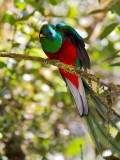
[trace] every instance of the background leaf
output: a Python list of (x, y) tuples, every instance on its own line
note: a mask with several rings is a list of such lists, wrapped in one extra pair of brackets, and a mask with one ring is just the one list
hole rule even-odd
[(26, 4), (23, 2), (16, 0), (14, 1), (15, 7), (16, 7), (22, 10), (25, 10), (26, 8)]
[(4, 62), (0, 62), (0, 68), (3, 68), (7, 66)]
[(117, 27), (119, 23), (113, 23), (109, 25), (103, 30), (103, 31), (100, 35), (100, 39), (102, 39), (108, 36), (115, 28), (116, 27)]
[(115, 67), (116, 66), (120, 66), (120, 63), (115, 63), (113, 64), (110, 65)]
[(14, 16), (7, 13), (5, 13), (3, 18), (4, 22), (6, 22), (12, 25), (15, 24), (16, 20)]
[(96, 9), (98, 10), (94, 10), (89, 13), (89, 15), (100, 13), (105, 11), (102, 9)]
[(114, 13), (115, 11), (120, 17), (120, 6), (119, 8), (120, 4), (120, 0), (116, 0), (118, 1), (113, 5), (112, 5), (111, 9)]

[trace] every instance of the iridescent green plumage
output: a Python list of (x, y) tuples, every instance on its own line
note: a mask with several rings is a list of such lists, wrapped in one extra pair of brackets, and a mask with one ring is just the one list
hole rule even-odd
[(56, 31), (56, 27), (55, 26), (50, 24), (51, 25), (43, 25), (45, 26), (41, 29), (40, 34), (47, 35), (44, 37), (40, 38), (40, 40), (42, 47), (44, 51), (49, 53), (53, 53), (57, 52), (60, 48), (62, 44), (62, 40), (61, 33), (58, 31)]
[(79, 61), (81, 67), (82, 67), (86, 70), (87, 68), (90, 69), (90, 62), (89, 57), (85, 49), (85, 45), (84, 42), (85, 42), (83, 38), (74, 30), (76, 29), (74, 29), (70, 26), (67, 25), (63, 23), (60, 23), (56, 25), (56, 30), (60, 31), (62, 35), (62, 38), (65, 39), (66, 39), (72, 42), (75, 47), (76, 48)]

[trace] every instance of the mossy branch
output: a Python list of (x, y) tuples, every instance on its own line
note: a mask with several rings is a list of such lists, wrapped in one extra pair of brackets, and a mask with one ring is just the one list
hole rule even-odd
[(7, 57), (12, 58), (25, 60), (34, 61), (46, 64), (50, 64), (59, 67), (57, 68), (62, 68), (68, 72), (74, 74), (74, 75), (83, 77), (89, 80), (91, 80), (97, 83), (99, 83), (99, 86), (104, 86), (111, 89), (112, 90), (113, 90), (118, 93), (120, 93), (120, 88), (118, 87), (113, 83), (106, 83), (104, 82), (100, 79), (94, 75), (90, 74), (85, 71), (80, 70), (78, 67), (70, 66), (72, 65), (67, 65), (58, 61), (51, 59), (43, 59), (45, 58), (31, 56), (19, 54), (4, 52), (0, 52), (0, 57)]

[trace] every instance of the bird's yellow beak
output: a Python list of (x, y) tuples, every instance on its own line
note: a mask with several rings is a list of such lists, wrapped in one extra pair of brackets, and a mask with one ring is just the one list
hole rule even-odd
[(41, 33), (40, 36), (40, 38), (47, 37), (45, 35)]

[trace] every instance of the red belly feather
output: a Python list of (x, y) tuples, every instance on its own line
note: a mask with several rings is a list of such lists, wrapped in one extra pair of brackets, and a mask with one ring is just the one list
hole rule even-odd
[[(49, 58), (59, 60), (64, 63), (70, 65), (75, 66), (75, 65), (74, 61), (78, 58), (76, 50), (72, 43), (66, 40), (63, 40), (62, 43), (62, 45), (59, 51), (55, 53), (46, 53), (46, 54)], [(78, 76), (72, 75), (71, 73), (67, 72), (63, 69), (61, 68), (59, 68), (60, 72), (68, 79), (78, 88)]]

